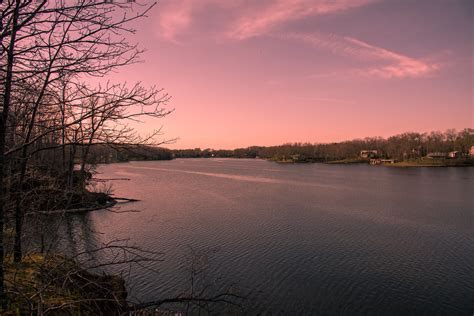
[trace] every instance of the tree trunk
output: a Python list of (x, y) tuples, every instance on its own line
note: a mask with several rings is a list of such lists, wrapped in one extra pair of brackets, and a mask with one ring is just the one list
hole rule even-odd
[(5, 152), (5, 144), (7, 127), (7, 123), (10, 105), (13, 74), (14, 50), (18, 23), (18, 19), (20, 0), (16, 0), (12, 24), (12, 29), (9, 46), (7, 52), (7, 67), (5, 77), (4, 91), (3, 104), (3, 108), (0, 119), (0, 303), (3, 309), (6, 309), (7, 302), (6, 297), (4, 282), (4, 233), (5, 211), (6, 191), (4, 186), (5, 182), (6, 159)]

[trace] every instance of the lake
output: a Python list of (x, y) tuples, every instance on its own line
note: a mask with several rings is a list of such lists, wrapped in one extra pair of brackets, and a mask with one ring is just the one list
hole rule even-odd
[[(128, 243), (163, 253), (162, 261), (132, 268), (127, 279), (131, 297), (138, 301), (154, 300), (175, 295), (190, 288), (194, 268), (195, 289), (207, 287), (210, 294), (225, 290), (230, 286), (241, 292), (250, 294), (245, 303), (245, 314), (295, 315), (336, 314), (352, 315), (361, 314), (416, 314), (473, 315), (474, 308), (474, 168), (397, 168), (363, 165), (279, 164), (256, 159), (177, 159), (171, 161), (137, 162), (101, 165), (97, 177), (121, 179), (111, 181), (115, 196), (139, 199), (140, 202), (124, 204), (110, 212), (104, 210), (69, 219), (66, 228), (71, 231), (88, 229), (85, 240), (70, 242), (75, 247), (90, 247), (114, 239), (129, 239)], [(89, 228), (81, 227), (86, 221)]]

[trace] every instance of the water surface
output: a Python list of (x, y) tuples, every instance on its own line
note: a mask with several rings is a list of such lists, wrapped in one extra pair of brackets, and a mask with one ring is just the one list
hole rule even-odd
[[(209, 291), (220, 291), (232, 284), (252, 297), (246, 302), (247, 313), (299, 315), (304, 314), (394, 314), (421, 314), (470, 315), (474, 314), (474, 202), (474, 168), (404, 169), (366, 165), (278, 164), (260, 160), (214, 159), (178, 159), (171, 161), (142, 162), (102, 165), (98, 177), (130, 179), (112, 181), (114, 193), (118, 196), (140, 199), (137, 203), (124, 205), (115, 210), (141, 210), (133, 213), (92, 212), (85, 217), (95, 231), (85, 244), (130, 238), (130, 243), (164, 253), (162, 262), (152, 263), (153, 269), (134, 267), (128, 280), (132, 295), (136, 300), (154, 300), (189, 289), (192, 258), (199, 257), (204, 271), (198, 276), (201, 286), (210, 285)], [(71, 219), (72, 230), (83, 220)]]

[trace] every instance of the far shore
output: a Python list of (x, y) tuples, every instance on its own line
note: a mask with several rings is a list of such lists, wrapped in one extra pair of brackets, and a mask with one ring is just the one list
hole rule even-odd
[[(421, 167), (474, 167), (474, 159), (468, 158), (463, 158), (461, 159), (421, 159), (401, 161), (396, 161), (385, 163), (378, 163), (377, 166), (398, 167), (404, 168)], [(338, 164), (344, 165), (355, 164), (370, 164), (370, 160), (366, 159), (356, 158), (347, 158), (347, 159), (328, 161), (301, 160), (291, 159), (283, 159), (279, 160), (271, 159), (266, 159), (269, 161), (273, 161), (280, 164), (286, 164), (311, 163)]]
[(413, 161), (402, 161), (391, 164), (387, 164), (384, 166), (395, 167), (407, 168), (414, 167), (474, 167), (474, 160), (470, 159), (463, 159), (461, 160), (447, 160), (441, 161), (437, 160), (431, 161), (427, 160)]
[(419, 167), (474, 167), (474, 158), (444, 159), (427, 159), (425, 158), (399, 161), (390, 159), (385, 159), (390, 162), (382, 162), (375, 164), (370, 164), (370, 159), (358, 158), (349, 158), (337, 160), (325, 160), (309, 158), (304, 159), (284, 158), (263, 158), (257, 157), (253, 158), (247, 157), (214, 157), (177, 157), (170, 159), (159, 159), (137, 160), (132, 159), (125, 161), (115, 161), (101, 162), (102, 164), (119, 163), (127, 163), (133, 161), (160, 161), (165, 160), (167, 161), (177, 159), (210, 159), (215, 158), (224, 159), (222, 158), (231, 159), (259, 159), (280, 164), (297, 164), (320, 163), (332, 165), (337, 165), (367, 164), (377, 166), (408, 168)]

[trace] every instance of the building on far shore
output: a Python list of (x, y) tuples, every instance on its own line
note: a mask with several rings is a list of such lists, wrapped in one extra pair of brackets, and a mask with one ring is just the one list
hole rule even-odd
[(363, 158), (377, 158), (378, 156), (378, 151), (376, 150), (362, 150), (360, 153), (360, 157)]
[(428, 153), (426, 157), (432, 159), (443, 159), (448, 157), (448, 154), (443, 152), (430, 152), (432, 153)]
[(471, 146), (469, 154), (470, 154), (470, 156), (474, 157), (474, 146)]
[(462, 157), (462, 153), (459, 151), (453, 151), (448, 153), (448, 157), (452, 159), (460, 158)]

